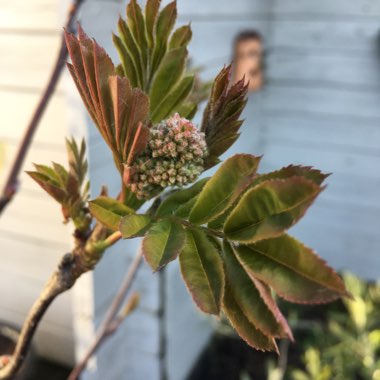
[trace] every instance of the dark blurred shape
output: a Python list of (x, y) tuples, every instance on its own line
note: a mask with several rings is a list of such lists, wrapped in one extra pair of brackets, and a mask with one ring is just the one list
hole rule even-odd
[(263, 66), (262, 62), (263, 54), (263, 39), (261, 33), (253, 29), (251, 30), (245, 30), (240, 32), (235, 38), (233, 47), (234, 77), (234, 82), (236, 82), (244, 77), (247, 84), (249, 81), (249, 91), (257, 91), (261, 89), (263, 81)]

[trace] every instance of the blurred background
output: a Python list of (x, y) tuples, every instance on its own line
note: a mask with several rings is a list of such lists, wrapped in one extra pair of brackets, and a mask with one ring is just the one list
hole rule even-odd
[[(260, 171), (268, 171), (292, 164), (311, 165), (331, 174), (327, 188), (299, 225), (290, 232), (312, 247), (337, 270), (349, 270), (363, 279), (373, 281), (380, 278), (380, 38), (380, 0), (234, 0), (178, 0), (179, 25), (191, 22), (193, 36), (188, 52), (203, 81), (212, 80), (220, 69), (234, 59), (236, 79), (244, 73), (252, 81), (241, 137), (229, 153), (242, 152), (264, 155)], [(220, 362), (210, 359), (209, 342), (215, 342), (215, 331), (222, 327), (194, 310), (174, 264), (169, 267), (165, 276), (152, 276), (148, 267), (141, 271), (137, 284), (142, 300), (141, 306), (101, 350), (84, 375), (83, 379), (153, 379), (213, 379), (212, 375), (200, 369), (210, 365), (221, 366)], [(18, 145), (54, 63), (69, 1), (63, 0), (0, 0), (0, 185), (2, 185)], [(0, 220), (0, 319), (19, 325), (61, 255), (70, 249), (70, 228), (62, 224), (58, 208), (29, 178), (22, 174), (20, 191)], [(85, 275), (73, 290), (62, 296), (51, 308), (38, 333), (35, 346), (38, 355), (69, 368), (93, 339), (95, 329), (120, 281), (136, 246), (122, 244), (113, 249), (93, 274)], [(67, 135), (84, 136), (88, 141), (91, 185), (94, 195), (103, 183), (110, 183), (110, 192), (116, 192), (118, 185), (110, 155), (84, 110), (71, 80), (65, 71), (36, 135), (24, 169), (31, 169), (31, 163), (66, 162), (64, 140)], [(79, 20), (88, 34), (96, 39), (118, 61), (110, 38), (118, 16), (124, 13), (126, 2), (115, 0), (86, 0), (79, 13)], [(249, 380), (267, 377), (253, 377), (251, 369), (244, 370), (245, 362), (254, 360), (241, 347), (217, 346), (214, 352), (242, 353), (225, 379)], [(372, 375), (351, 378), (378, 379)], [(325, 310), (317, 312), (325, 319)]]

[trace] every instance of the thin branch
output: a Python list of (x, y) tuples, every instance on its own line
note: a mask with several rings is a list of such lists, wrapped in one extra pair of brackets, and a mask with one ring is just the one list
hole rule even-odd
[[(117, 314), (121, 307), (133, 283), (134, 279), (142, 261), (142, 250), (140, 249), (133, 260), (125, 276), (121, 285), (107, 312), (105, 317), (97, 331), (96, 337), (81, 361), (75, 366), (67, 380), (76, 380), (86, 367), (88, 362), (93, 355), (106, 338), (112, 334), (121, 323), (122, 319), (117, 318)], [(114, 327), (116, 322), (116, 328)]]
[(104, 242), (106, 245), (108, 247), (114, 244), (123, 237), (122, 236), (120, 232), (121, 231), (117, 231), (113, 233), (104, 240)]
[[(16, 193), (18, 189), (19, 180), (18, 179), (23, 163), (32, 141), (33, 137), (46, 108), (54, 92), (67, 58), (67, 50), (63, 33), (62, 32), (60, 50), (53, 70), (48, 83), (46, 87), (27, 127), (21, 143), (7, 179), (0, 198), (0, 215)], [(74, 20), (80, 6), (85, 0), (75, 0), (71, 5), (68, 12), (67, 20), (65, 26), (66, 30), (73, 32), (74, 28)]]
[(69, 253), (63, 257), (57, 271), (55, 271), (45, 286), (39, 297), (32, 307), (26, 319), (22, 329), (14, 352), (5, 367), (0, 369), (0, 380), (11, 380), (15, 376), (22, 365), (29, 349), (32, 339), (41, 319), (52, 302), (58, 295), (71, 288), (82, 272), (73, 254)]

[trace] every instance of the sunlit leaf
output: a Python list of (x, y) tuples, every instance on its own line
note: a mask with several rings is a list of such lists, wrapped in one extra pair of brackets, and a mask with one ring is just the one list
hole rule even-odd
[(226, 160), (208, 182), (200, 194), (196, 203), (190, 215), (190, 221), (197, 224), (202, 224), (214, 219), (230, 206), (231, 206), (241, 193), (251, 182), (259, 164), (260, 158), (247, 154), (238, 154)]
[(65, 190), (60, 187), (60, 186), (51, 181), (51, 179), (47, 176), (37, 171), (38, 172), (27, 171), (26, 173), (38, 183), (46, 192), (58, 202), (62, 204), (63, 203), (64, 203), (67, 198), (67, 194)]
[[(129, 79), (115, 75), (115, 69), (111, 60), (105, 52), (95, 41), (90, 39), (79, 26), (78, 31), (78, 39), (70, 33), (65, 33), (66, 41), (72, 64), (68, 66), (89, 113), (104, 139), (112, 151), (119, 171), (122, 172), (123, 163), (127, 162), (146, 147), (148, 131), (146, 124), (149, 108), (148, 96), (139, 89), (133, 89)], [(124, 21), (120, 20), (120, 28), (129, 30)]]
[(322, 303), (331, 301), (348, 294), (346, 290), (343, 282), (337, 274), (320, 258), (309, 248), (288, 235), (285, 234), (279, 237), (262, 241), (246, 246), (239, 246), (235, 248), (238, 259), (248, 274), (251, 276), (259, 279), (272, 287), (278, 295), (291, 302), (306, 303)]
[(267, 180), (276, 179), (284, 179), (289, 178), (294, 176), (298, 176), (303, 177), (310, 180), (314, 182), (318, 185), (321, 185), (324, 181), (329, 175), (321, 172), (321, 171), (312, 167), (303, 166), (297, 165), (289, 165), (289, 166), (282, 168), (279, 170), (259, 175), (255, 179), (252, 184), (254, 186)]
[(321, 190), (321, 188), (312, 181), (299, 177), (292, 177), (285, 180), (272, 180), (264, 182), (246, 192), (227, 219), (224, 226), (224, 231), (229, 240), (245, 243), (252, 243), (260, 240), (278, 236), (297, 222), (304, 214)]
[(263, 299), (261, 294), (255, 284), (248, 275), (237, 259), (232, 249), (229, 244), (225, 242), (223, 247), (226, 275), (233, 296), (239, 306), (249, 321), (257, 327), (260, 331), (269, 336), (278, 337), (292, 337), (289, 327), (285, 319), (277, 308), (272, 308), (268, 301)]
[(119, 229), (119, 225), (122, 217), (129, 214), (134, 213), (134, 210), (130, 208), (124, 204), (114, 199), (105, 196), (101, 196), (89, 202), (89, 208), (92, 215), (101, 223), (105, 226), (115, 231)]
[(223, 302), (223, 311), (238, 334), (246, 343), (257, 350), (266, 351), (278, 351), (276, 343), (273, 337), (269, 337), (264, 334), (251, 323), (235, 299), (227, 279), (226, 284)]

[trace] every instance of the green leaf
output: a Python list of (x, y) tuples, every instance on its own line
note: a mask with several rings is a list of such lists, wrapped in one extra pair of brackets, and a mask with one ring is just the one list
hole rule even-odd
[(128, 51), (120, 37), (114, 34), (113, 35), (113, 42), (115, 46), (119, 56), (121, 63), (123, 74), (128, 78), (130, 82), (133, 87), (139, 87), (139, 75), (133, 57), (129, 51)]
[(189, 220), (194, 223), (198, 224), (202, 224), (213, 220), (223, 213), (226, 209), (232, 205), (242, 192), (251, 182), (256, 172), (259, 162), (262, 158), (247, 154), (238, 154), (226, 160), (208, 182), (200, 194), (196, 203), (190, 215)]
[(175, 88), (164, 97), (162, 101), (155, 109), (151, 111), (151, 119), (153, 123), (157, 123), (173, 114), (174, 112), (190, 94), (193, 86), (194, 80), (194, 76), (186, 76), (177, 84)]
[[(144, 69), (147, 67), (148, 63), (148, 57), (147, 52), (148, 48), (148, 44), (145, 27), (145, 22), (143, 14), (141, 9), (136, 0), (131, 0), (127, 7), (127, 11), (128, 25), (137, 44), (139, 48), (141, 58)], [(144, 77), (148, 74), (145, 70), (143, 72)]]
[(194, 196), (196, 197), (190, 199), (190, 200), (178, 207), (174, 214), (176, 216), (183, 219), (188, 219), (189, 215), (197, 200), (198, 196)]
[(175, 49), (181, 47), (186, 47), (190, 41), (192, 37), (192, 31), (189, 25), (185, 25), (177, 29), (173, 34), (170, 40), (169, 44), (169, 48), (170, 50)]
[(187, 55), (187, 51), (185, 47), (180, 47), (182, 48), (175, 49), (168, 52), (163, 59), (161, 64), (153, 80), (150, 94), (151, 114), (158, 107), (162, 100), (163, 94), (168, 94), (175, 86), (182, 76), (184, 71)]
[(235, 299), (227, 280), (226, 282), (225, 292), (223, 302), (223, 311), (230, 322), (241, 338), (249, 345), (257, 350), (268, 351), (278, 351), (276, 343), (274, 339), (264, 334), (251, 323), (244, 313)]
[(168, 39), (171, 32), (174, 26), (176, 20), (177, 14), (176, 1), (173, 1), (163, 8), (161, 12), (159, 13), (155, 28), (156, 34), (155, 44), (152, 61), (151, 70), (151, 76), (155, 73), (160, 65), (163, 58), (167, 50), (168, 44)]
[(318, 257), (312, 250), (288, 235), (285, 234), (280, 237), (261, 241), (247, 246), (241, 246), (234, 248), (240, 262), (250, 276), (259, 279), (272, 287), (279, 296), (289, 301), (299, 303), (324, 303), (333, 301), (339, 297), (349, 295), (342, 280), (331, 268), (326, 265), (325, 261)]
[(248, 275), (237, 259), (231, 247), (228, 243), (224, 242), (223, 247), (226, 275), (232, 293), (237, 303), (249, 321), (257, 327), (263, 333), (268, 336), (279, 337), (292, 337), (289, 326), (277, 307), (273, 308), (274, 301), (268, 302), (268, 294), (264, 299), (262, 294), (255, 284)]
[[(141, 54), (140, 49), (133, 36), (131, 30), (125, 21), (120, 17), (118, 23), (118, 31), (121, 39), (128, 54), (129, 59), (131, 59), (135, 71), (137, 75), (138, 82), (138, 87), (142, 89), (144, 88), (144, 66), (141, 58)], [(120, 49), (119, 53), (123, 52)]]
[(152, 225), (144, 238), (142, 244), (143, 255), (154, 271), (156, 271), (168, 263), (176, 258), (183, 248), (185, 243), (185, 232), (182, 226), (176, 222), (168, 219), (164, 219)]
[(187, 102), (183, 103), (176, 109), (176, 111), (177, 113), (183, 117), (189, 120), (192, 120), (196, 113), (198, 109), (198, 105), (196, 103), (192, 103)]
[(119, 229), (119, 225), (121, 220), (123, 216), (134, 213), (134, 210), (130, 208), (124, 204), (114, 199), (105, 196), (101, 196), (89, 202), (89, 208), (92, 215), (102, 224), (110, 229), (115, 231)]
[(285, 180), (272, 180), (264, 182), (246, 192), (225, 222), (224, 229), (225, 234), (230, 240), (242, 243), (253, 243), (260, 240), (278, 236), (297, 222), (304, 214), (321, 190), (321, 188), (312, 181), (299, 177), (292, 177)]
[(145, 10), (145, 17), (146, 31), (150, 48), (154, 47), (154, 30), (160, 4), (160, 0), (147, 0)]
[(190, 187), (182, 190), (179, 190), (170, 195), (162, 202), (157, 211), (157, 215), (161, 217), (164, 216), (174, 215), (178, 209), (180, 207), (198, 195), (205, 185), (210, 178), (205, 178), (198, 181)]
[(62, 181), (59, 175), (55, 170), (55, 169), (50, 167), (46, 165), (34, 164), (34, 166), (37, 172), (43, 176), (39, 178), (45, 178), (45, 182), (49, 182), (54, 185), (58, 187), (62, 187), (63, 186)]
[(152, 221), (151, 217), (149, 215), (141, 214), (130, 214), (132, 215), (127, 215), (122, 218), (119, 225), (119, 229), (124, 239), (128, 239), (133, 238), (139, 236), (143, 236), (149, 228)]
[(186, 229), (186, 243), (179, 257), (179, 261), (182, 275), (187, 286), (192, 296), (194, 301), (201, 310), (207, 313), (212, 314), (219, 315), (224, 289), (224, 277), (223, 264), (219, 252), (216, 247), (207, 237), (203, 232), (197, 229)]

